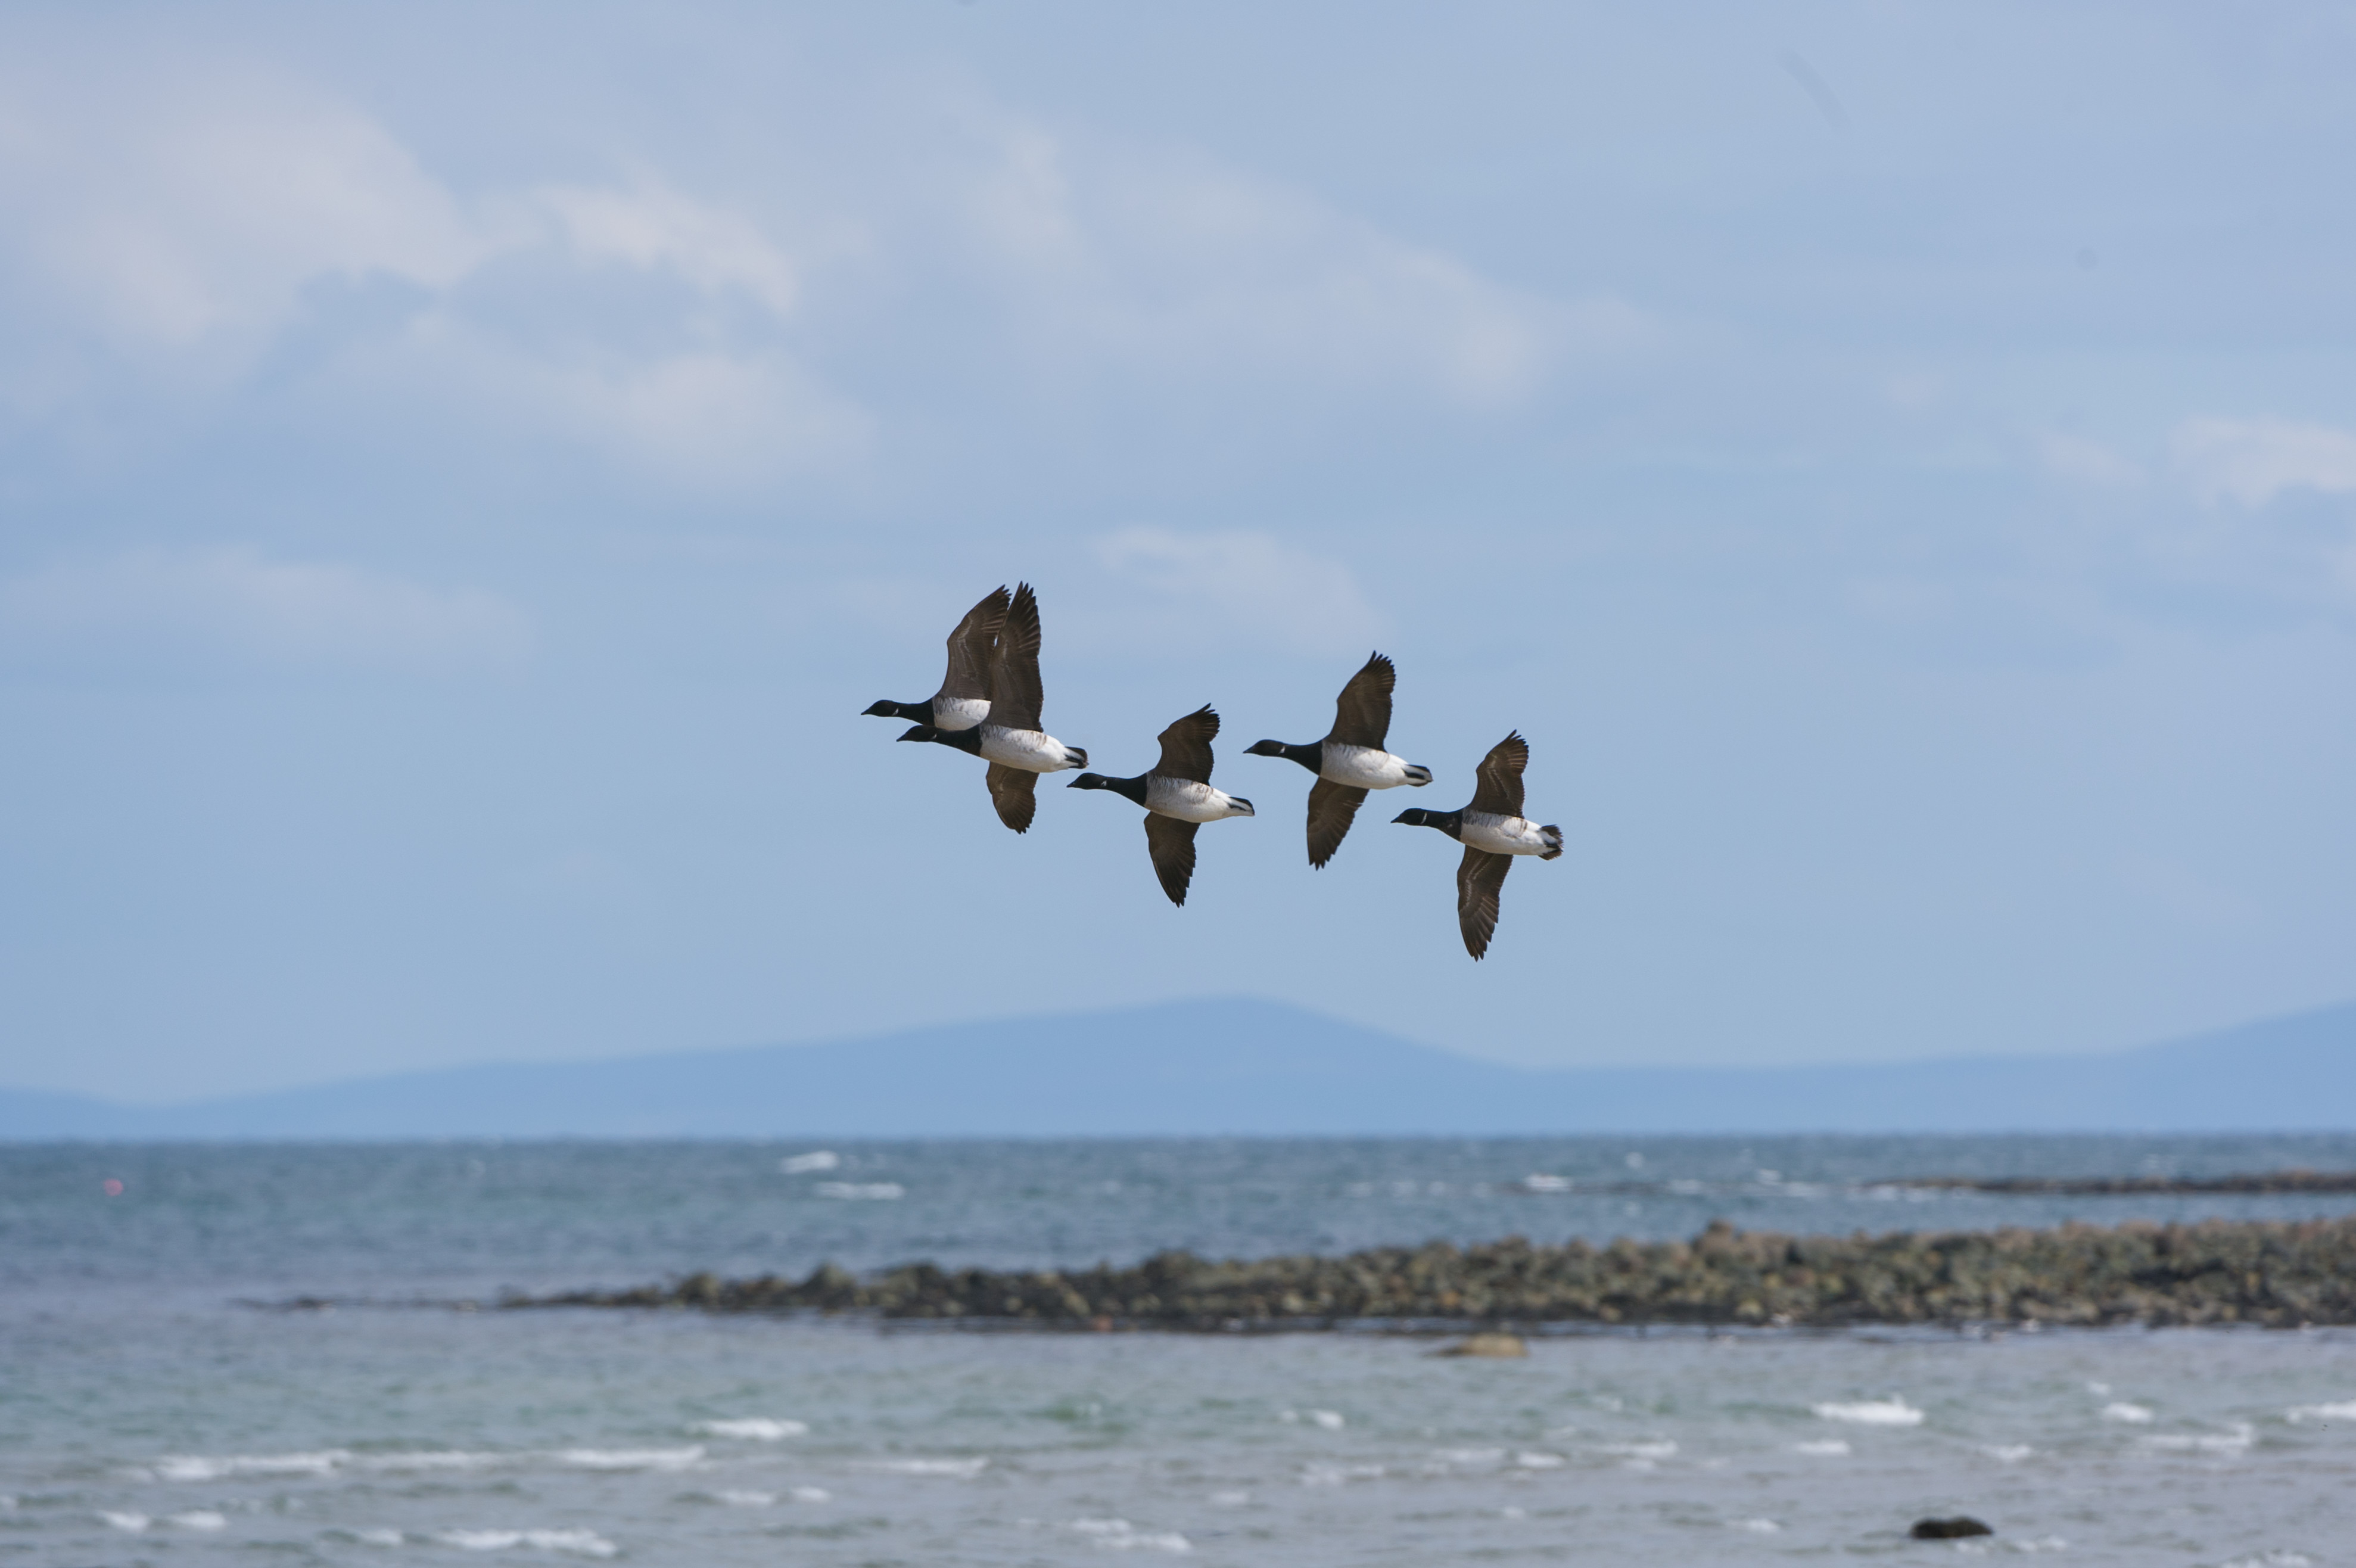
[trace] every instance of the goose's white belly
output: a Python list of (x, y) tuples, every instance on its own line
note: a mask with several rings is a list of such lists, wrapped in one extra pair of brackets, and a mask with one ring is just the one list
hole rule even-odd
[(1463, 844), (1490, 854), (1546, 856), (1559, 848), (1558, 843), (1551, 843), (1540, 826), (1523, 817), (1465, 811), (1460, 829), (1460, 840)]
[(1406, 759), (1375, 748), (1344, 746), (1329, 742), (1323, 745), (1319, 776), (1334, 783), (1377, 790), (1409, 783)]
[(933, 701), (934, 726), (945, 732), (957, 733), (971, 729), (987, 719), (991, 705), (987, 699), (949, 699), (937, 696)]
[(1249, 806), (1205, 783), (1152, 775), (1147, 779), (1146, 806), (1150, 811), (1176, 819), (1198, 823), (1255, 814)]
[(1047, 773), (1083, 766), (1062, 743), (1040, 731), (1012, 729), (985, 724), (980, 730), (980, 747), (981, 755), (991, 762), (1034, 773)]

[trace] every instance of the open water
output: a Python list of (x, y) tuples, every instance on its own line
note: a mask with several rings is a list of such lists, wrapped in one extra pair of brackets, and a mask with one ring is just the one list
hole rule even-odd
[[(2022, 1197), (1896, 1189), (1885, 1178), (1928, 1175), (2204, 1175), (2293, 1165), (2356, 1168), (2356, 1139), (1851, 1138), (936, 1143), (0, 1146), (0, 1563), (1102, 1563), (1132, 1554), (1235, 1564), (1671, 1563), (2041, 1556), (2062, 1563), (2283, 1567), (2356, 1562), (2356, 1334), (2244, 1330), (2024, 1334), (1589, 1333), (1537, 1339), (1521, 1362), (1434, 1359), (1431, 1341), (1360, 1333), (1219, 1337), (962, 1332), (654, 1313), (496, 1311), (498, 1293), (912, 1260), (1027, 1267), (1129, 1262), (1166, 1246), (1241, 1256), (1449, 1240), (1688, 1235), (1719, 1215), (1747, 1228), (1813, 1232), (2347, 1212), (2347, 1197)], [(1997, 1529), (1982, 1541), (1910, 1542), (1912, 1520), (1964, 1510)], [(335, 1299), (334, 1310), (273, 1308), (295, 1296)]]

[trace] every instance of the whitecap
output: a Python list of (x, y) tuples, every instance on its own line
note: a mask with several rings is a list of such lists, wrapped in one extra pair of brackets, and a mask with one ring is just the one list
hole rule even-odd
[(1908, 1405), (1901, 1398), (1893, 1397), (1889, 1400), (1816, 1403), (1811, 1406), (1813, 1412), (1821, 1419), (1870, 1425), (1912, 1426), (1922, 1424), (1925, 1412)]
[(905, 1188), (900, 1184), (889, 1182), (869, 1183), (828, 1182), (819, 1184), (816, 1190), (819, 1197), (845, 1200), (896, 1200), (905, 1197)]
[(1483, 1466), (1503, 1463), (1506, 1452), (1502, 1448), (1457, 1448), (1438, 1450), (1434, 1456), (1447, 1464), (1461, 1466)]
[(723, 1504), (740, 1507), (766, 1507), (773, 1505), (776, 1500), (776, 1494), (754, 1490), (722, 1490), (712, 1495)]
[(2247, 1423), (2233, 1423), (2224, 1433), (2199, 1434), (2165, 1434), (2147, 1436), (2139, 1440), (2145, 1446), (2166, 1451), (2204, 1453), (2233, 1456), (2244, 1453), (2254, 1442), (2254, 1429)]
[(212, 1456), (192, 1455), (167, 1455), (155, 1462), (155, 1469), (162, 1479), (177, 1482), (217, 1479), (235, 1476), (327, 1476), (353, 1456), (346, 1450), (328, 1450), (279, 1455)]
[(2069, 1541), (2058, 1536), (2049, 1535), (2036, 1538), (2012, 1538), (2007, 1542), (2008, 1549), (2017, 1552), (2030, 1553), (2044, 1552), (2062, 1552), (2069, 1549)]
[(1515, 1455), (1514, 1463), (1516, 1467), (1534, 1470), (1562, 1468), (1568, 1462), (1564, 1456), (1543, 1451), (1521, 1451)]
[(1346, 1423), (1345, 1419), (1342, 1413), (1329, 1410), (1312, 1410), (1306, 1413), (1309, 1420), (1320, 1428), (1330, 1431), (1343, 1429)]
[(1525, 1176), (1518, 1185), (1522, 1190), (1533, 1194), (1566, 1192), (1571, 1190), (1573, 1184), (1569, 1178), (1549, 1174), (1533, 1173)]
[(1385, 1466), (1370, 1464), (1350, 1465), (1313, 1463), (1303, 1466), (1300, 1483), (1305, 1486), (1341, 1486), (1351, 1480), (1376, 1478), (1386, 1475)]
[(874, 1461), (867, 1463), (866, 1468), (903, 1475), (971, 1478), (980, 1475), (991, 1463), (987, 1457), (968, 1458), (916, 1458)]
[(1243, 1490), (1223, 1490), (1210, 1494), (1209, 1499), (1214, 1505), (1223, 1507), (1240, 1507), (1248, 1505), (1251, 1499), (1249, 1492)]
[(212, 1510), (188, 1510), (166, 1516), (166, 1522), (183, 1529), (199, 1531), (214, 1531), (225, 1529), (228, 1521), (224, 1514)]
[(2356, 1422), (2356, 1400), (2294, 1407), (2286, 1412), (2286, 1418), (2294, 1424), (2311, 1421), (2322, 1423), (2340, 1421)]
[(2294, 1552), (2278, 1550), (2232, 1561), (2223, 1564), (2222, 1568), (2312, 1568), (2312, 1561), (2303, 1554)]
[(1733, 1522), (1731, 1528), (1760, 1534), (1779, 1533), (1783, 1527), (1777, 1521), (1763, 1518), (1753, 1518)]
[(813, 1503), (823, 1503), (831, 1500), (831, 1494), (822, 1488), (810, 1486), (796, 1486), (789, 1489), (788, 1495), (796, 1501)]
[(498, 1464), (510, 1456), (496, 1453), (442, 1450), (412, 1450), (359, 1455), (352, 1463), (368, 1468), (390, 1471), (474, 1469)]
[(841, 1165), (841, 1157), (833, 1151), (820, 1150), (786, 1157), (780, 1160), (778, 1167), (781, 1173), (789, 1176), (834, 1170)]
[(111, 1527), (126, 1532), (136, 1533), (145, 1530), (151, 1522), (149, 1516), (133, 1511), (105, 1511), (98, 1514), (100, 1520)]
[(800, 1421), (751, 1417), (712, 1420), (698, 1423), (693, 1430), (712, 1436), (754, 1441), (772, 1442), (808, 1434), (809, 1426)]
[(2103, 1419), (2134, 1424), (2148, 1423), (2155, 1419), (2155, 1412), (2147, 1406), (2124, 1402), (2115, 1402), (2104, 1406), (2100, 1412)]
[(700, 1445), (673, 1449), (616, 1450), (578, 1449), (561, 1451), (555, 1456), (563, 1463), (584, 1468), (605, 1470), (629, 1470), (633, 1469), (680, 1470), (692, 1466), (703, 1459), (704, 1449)]
[(1678, 1444), (1668, 1440), (1653, 1440), (1626, 1444), (1604, 1445), (1602, 1452), (1640, 1459), (1658, 1460), (1674, 1456), (1678, 1451)]
[(1173, 1532), (1151, 1533), (1139, 1531), (1127, 1520), (1117, 1519), (1087, 1519), (1071, 1521), (1067, 1527), (1076, 1532), (1090, 1538), (1098, 1544), (1119, 1550), (1145, 1550), (1181, 1554), (1192, 1552), (1192, 1545), (1183, 1535)]
[(403, 1543), (404, 1538), (401, 1531), (393, 1529), (375, 1528), (359, 1530), (351, 1532), (353, 1540), (364, 1544), (385, 1546), (398, 1546)]
[(1803, 1441), (1793, 1445), (1794, 1452), (1806, 1455), (1829, 1457), (1848, 1455), (1852, 1451), (1849, 1443), (1839, 1439)]
[(2030, 1457), (2036, 1450), (2026, 1444), (1991, 1444), (1983, 1446), (1981, 1450), (1984, 1454), (2002, 1464), (2015, 1464)]
[(519, 1546), (598, 1558), (616, 1556), (619, 1549), (611, 1541), (587, 1530), (459, 1530), (442, 1532), (435, 1539), (447, 1545), (468, 1551), (500, 1551)]

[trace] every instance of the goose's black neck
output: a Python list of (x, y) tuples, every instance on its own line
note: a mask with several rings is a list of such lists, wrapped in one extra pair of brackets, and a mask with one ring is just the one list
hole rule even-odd
[(863, 716), (879, 716), (897, 718), (928, 725), (936, 719), (931, 699), (917, 703), (903, 703), (882, 699), (863, 711)]
[(1321, 773), (1323, 765), (1323, 741), (1300, 745), (1272, 741), (1262, 741), (1248, 749), (1254, 754), (1279, 757), (1290, 760), (1315, 773)]
[(901, 740), (928, 741), (960, 750), (977, 757), (980, 755), (980, 732), (979, 726), (955, 732), (944, 731), (926, 724), (920, 724), (902, 735)]
[(1148, 775), (1126, 779), (1112, 778), (1090, 773), (1084, 773), (1068, 787), (1108, 790), (1120, 795), (1141, 807), (1146, 804)]
[(1461, 842), (1461, 832), (1465, 812), (1464, 809), (1446, 812), (1411, 808), (1395, 819), (1395, 822), (1434, 828)]

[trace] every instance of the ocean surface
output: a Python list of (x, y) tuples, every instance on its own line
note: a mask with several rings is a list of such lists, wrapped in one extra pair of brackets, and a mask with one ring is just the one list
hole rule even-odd
[[(2039, 1197), (1888, 1187), (1903, 1176), (2211, 1175), (2296, 1165), (2356, 1169), (2356, 1138), (1955, 1138), (1903, 1139), (1248, 1140), (798, 1144), (738, 1143), (0, 1146), (0, 1563), (1101, 1563), (1126, 1553), (1241, 1564), (1674, 1563), (2040, 1555), (2068, 1563), (2283, 1567), (2356, 1562), (2356, 1335), (2340, 1331), (1574, 1333), (1535, 1339), (1526, 1361), (1436, 1359), (1433, 1340), (1368, 1333), (1232, 1336), (1025, 1334), (650, 1313), (498, 1311), (500, 1293), (909, 1261), (1032, 1267), (1130, 1262), (1168, 1246), (1236, 1257), (1520, 1234), (1537, 1240), (1691, 1235), (1712, 1219), (1799, 1233), (2348, 1213), (2351, 1197)], [(1961, 1511), (1997, 1528), (1980, 1541), (1908, 1541), (1913, 1519)]]

